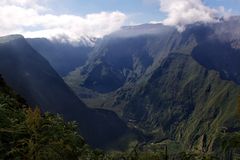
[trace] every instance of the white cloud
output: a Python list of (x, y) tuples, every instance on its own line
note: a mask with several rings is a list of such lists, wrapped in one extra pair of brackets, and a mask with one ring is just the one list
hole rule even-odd
[(227, 18), (230, 16), (229, 12), (225, 11), (224, 7), (215, 8), (211, 8), (205, 5), (202, 0), (160, 0), (160, 9), (161, 11), (166, 13), (167, 14), (167, 18), (161, 22), (163, 23), (163, 24), (172, 26), (176, 26), (179, 31), (183, 31), (185, 29), (185, 25), (191, 24), (197, 22), (206, 22), (204, 23), (213, 22), (217, 22), (219, 17)]
[(42, 1), (38, 0), (1, 0), (0, 3), (1, 6), (9, 5), (22, 7), (27, 8), (35, 8), (33, 9), (40, 11), (44, 11), (48, 9), (42, 5), (46, 4), (47, 1), (51, 1), (49, 0), (40, 0)]
[(44, 6), (38, 0), (1, 0), (0, 5), (0, 35), (15, 34), (15, 33), (22, 34), (26, 37), (44, 37), (52, 39), (64, 38), (64, 41), (75, 42), (81, 39), (82, 36), (86, 36), (95, 37), (99, 38), (105, 35), (117, 30), (122, 26), (126, 19), (126, 15), (118, 11), (112, 12), (104, 12), (89, 14), (85, 16), (79, 16), (67, 14), (57, 15), (52, 14), (48, 13), (48, 9)]

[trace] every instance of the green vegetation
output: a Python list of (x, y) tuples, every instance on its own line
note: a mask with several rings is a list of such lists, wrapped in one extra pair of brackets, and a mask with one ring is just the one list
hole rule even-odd
[(81, 157), (81, 153), (85, 152), (86, 146), (83, 140), (77, 132), (77, 127), (75, 123), (71, 122), (66, 123), (59, 115), (54, 115), (47, 113), (42, 114), (38, 108), (34, 109), (31, 109), (23, 103), (23, 100), (7, 87), (1, 79), (0, 86), (0, 159), (29, 159), (27, 160), (36, 159), (77, 159), (77, 157)]
[(119, 152), (104, 153), (103, 151), (91, 149), (84, 141), (82, 137), (78, 134), (77, 125), (73, 122), (64, 122), (63, 118), (59, 115), (55, 115), (48, 113), (42, 113), (38, 108), (32, 109), (27, 106), (24, 100), (7, 86), (0, 77), (0, 159), (8, 159), (45, 160), (49, 159), (54, 160), (54, 159), (71, 160), (77, 159), (84, 160), (118, 160), (122, 159), (131, 160), (135, 160), (139, 159), (143, 160), (151, 158), (152, 159), (159, 159), (162, 154), (151, 152), (141, 152), (134, 149), (131, 151), (125, 153)]
[[(227, 151), (222, 151), (222, 144), (218, 144), (224, 139), (228, 139), (228, 135), (239, 132), (240, 126), (239, 113), (240, 115), (240, 99), (238, 96), (240, 88), (232, 76), (228, 77), (218, 70), (212, 67), (209, 68), (203, 64), (199, 63), (193, 55), (193, 51), (201, 42), (206, 40), (198, 36), (199, 31), (190, 31), (188, 36), (184, 37), (185, 45), (182, 44), (173, 50), (169, 52), (169, 50), (165, 50), (168, 55), (155, 64), (155, 63), (143, 74), (137, 82), (132, 80), (127, 82), (120, 88), (114, 92), (110, 92), (106, 94), (99, 93), (97, 90), (89, 90), (89, 87), (84, 86), (84, 82), (93, 71), (92, 66), (97, 64), (89, 62), (86, 66), (71, 73), (65, 80), (81, 99), (84, 99), (87, 104), (97, 107), (101, 106), (115, 111), (123, 119), (127, 122), (129, 126), (141, 131), (146, 135), (152, 135), (152, 142), (160, 142), (164, 139), (170, 139), (181, 144), (181, 151), (175, 145), (168, 149), (175, 150), (179, 155), (182, 151), (182, 156), (191, 159), (210, 159), (216, 157), (223, 157), (222, 152), (229, 152)], [(215, 58), (216, 63), (225, 67), (230, 64), (217, 61), (219, 55), (215, 55), (210, 63), (205, 56), (202, 60), (210, 64), (215, 65)], [(98, 53), (97, 60), (105, 59), (106, 55), (116, 54), (115, 49), (114, 51), (104, 54)], [(208, 51), (209, 46), (205, 46), (205, 49), (199, 51), (198, 55), (211, 55)], [(232, 50), (223, 51), (218, 49), (214, 54), (230, 54)], [(116, 59), (114, 57), (106, 62), (110, 63)], [(220, 43), (212, 48), (222, 47)], [(239, 67), (235, 67), (237, 76)], [(233, 71), (229, 71), (225, 68), (226, 74)], [(184, 153), (184, 151), (193, 151), (189, 153)], [(133, 51), (138, 47), (134, 46)], [(94, 80), (98, 81), (99, 77)]]
[[(8, 87), (6, 85), (2, 79), (0, 79), (0, 159), (10, 159), (43, 160), (51, 159), (52, 160), (60, 160), (58, 159), (66, 160), (114, 160), (164, 160), (168, 159), (183, 160), (196, 160), (200, 159), (205, 160), (217, 159), (215, 154), (187, 152), (181, 149), (181, 144), (178, 144), (172, 141), (165, 141), (162, 143), (156, 143), (137, 145), (125, 152), (120, 152), (114, 151), (108, 152), (104, 152), (100, 150), (94, 150), (88, 146), (78, 132), (76, 123), (72, 122), (64, 122), (63, 118), (59, 115), (55, 115), (48, 113), (41, 113), (38, 108), (32, 109), (25, 105), (25, 101)], [(237, 152), (235, 148), (240, 146), (240, 134), (237, 132), (233, 134), (229, 133), (225, 133), (218, 137), (222, 148), (220, 157), (227, 159), (238, 156)]]
[(185, 150), (193, 150), (198, 151), (195, 153), (210, 153), (220, 146), (215, 144), (217, 138), (224, 128), (226, 128), (226, 132), (230, 132), (232, 129), (238, 131), (239, 125), (239, 120), (237, 117), (237, 99), (239, 91), (239, 86), (229, 81), (222, 80), (217, 72), (212, 70), (209, 70), (200, 65), (189, 55), (185, 55), (181, 53), (173, 53), (166, 58), (144, 86), (135, 92), (135, 95), (124, 108), (124, 113), (123, 118), (134, 120), (134, 126), (148, 134), (152, 134), (155, 140), (158, 141), (164, 138), (171, 139), (176, 141), (182, 143)]
[(38, 108), (32, 109), (27, 106), (22, 98), (10, 89), (0, 77), (0, 159), (11, 159), (42, 160), (53, 159), (72, 160), (77, 159), (84, 160), (116, 160), (120, 159), (133, 160), (158, 159), (164, 155), (160, 151), (159, 153), (151, 152), (141, 152), (134, 149), (131, 151), (125, 153), (117, 152), (105, 153), (99, 150), (94, 150), (89, 147), (78, 133), (76, 123), (72, 122), (64, 122), (63, 118), (59, 115), (55, 115), (48, 113), (42, 113)]
[(13, 89), (25, 99), (28, 105), (32, 107), (39, 106), (40, 110), (56, 114), (60, 114), (65, 119), (72, 121), (76, 121), (79, 125), (79, 129), (81, 134), (88, 143), (89, 145), (103, 149), (110, 143), (121, 137), (128, 129), (124, 122), (113, 112), (108, 111), (101, 109), (90, 109), (83, 103), (64, 82), (62, 79), (52, 67), (47, 60), (34, 50), (23, 37), (15, 36), (9, 36), (2, 39), (6, 38), (10, 41), (0, 45), (0, 73), (9, 85)]
[[(5, 85), (4, 81), (0, 79), (0, 159), (28, 159), (32, 160), (53, 159), (108, 160), (163, 160), (167, 159), (186, 160), (203, 159), (201, 160), (220, 159), (235, 159), (239, 158), (240, 138), (239, 130), (240, 126), (239, 113), (240, 115), (240, 107), (239, 86), (235, 83), (228, 80), (223, 80), (218, 71), (208, 69), (200, 64), (189, 54), (178, 52), (170, 53), (153, 71), (147, 78), (145, 77), (133, 86), (129, 84), (126, 88), (122, 88), (114, 93), (105, 94), (103, 99), (97, 99), (97, 101), (103, 101), (108, 100), (107, 104), (111, 104), (118, 105), (118, 100), (124, 102), (121, 108), (117, 108), (112, 110), (118, 110), (123, 119), (129, 122), (129, 126), (141, 131), (146, 135), (151, 136), (150, 143), (147, 139), (145, 144), (124, 148), (133, 139), (130, 135), (128, 139), (122, 136), (117, 143), (127, 151), (121, 152), (114, 151), (104, 152), (100, 150), (94, 150), (85, 143), (83, 138), (79, 135), (77, 124), (73, 122), (65, 122), (61, 116), (48, 113), (43, 113), (37, 108), (33, 109), (26, 105), (24, 100)], [(97, 67), (99, 75), (97, 80), (101, 83), (110, 77), (115, 77), (104, 68)], [(97, 125), (85, 125), (94, 129)], [(82, 86), (73, 83), (82, 91)], [(107, 132), (107, 128), (98, 127)], [(91, 97), (91, 92), (84, 96)], [(108, 98), (108, 94), (113, 94), (113, 97)], [(58, 104), (50, 107), (59, 108)], [(92, 77), (91, 81), (95, 81), (96, 77)], [(99, 143), (107, 142), (105, 139)], [(108, 120), (98, 123), (103, 124)], [(98, 137), (103, 140), (103, 135)], [(93, 71), (92, 76), (97, 75)], [(92, 92), (98, 97), (98, 93)], [(90, 74), (86, 74), (87, 79)], [(85, 90), (89, 93), (89, 88)], [(75, 107), (71, 105), (66, 105), (71, 107)], [(90, 124), (96, 124), (96, 121)], [(107, 81), (106, 86), (110, 83)], [(187, 47), (189, 51), (191, 47)]]

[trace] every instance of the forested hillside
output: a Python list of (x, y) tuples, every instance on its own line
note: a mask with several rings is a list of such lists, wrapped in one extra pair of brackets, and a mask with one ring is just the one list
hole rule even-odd
[[(232, 17), (228, 20), (217, 23), (204, 24), (198, 23), (187, 26), (185, 31), (180, 33), (170, 27), (157, 26), (153, 25), (151, 27), (142, 25), (130, 28), (126, 28), (105, 38), (100, 45), (95, 48), (91, 58), (85, 66), (79, 68), (69, 74), (65, 80), (78, 96), (88, 104), (99, 108), (99, 102), (102, 108), (113, 110), (131, 127), (141, 131), (146, 135), (151, 137), (150, 142), (156, 143), (168, 140), (180, 143), (185, 150), (192, 150), (198, 153), (219, 153), (220, 148), (219, 141), (223, 133), (231, 135), (239, 132), (240, 125), (238, 114), (238, 96), (240, 92), (239, 83), (239, 64), (240, 58), (238, 25), (240, 27), (240, 22), (239, 17)], [(155, 27), (160, 29), (165, 32), (156, 32), (150, 35), (148, 31)], [(115, 81), (122, 82), (113, 87)], [(114, 78), (110, 84), (108, 77)], [(137, 31), (141, 28), (141, 34)]]

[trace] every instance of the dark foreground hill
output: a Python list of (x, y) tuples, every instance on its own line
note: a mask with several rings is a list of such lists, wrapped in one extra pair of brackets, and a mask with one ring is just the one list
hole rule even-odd
[(34, 106), (39, 106), (42, 111), (47, 111), (53, 113), (60, 113), (67, 120), (75, 120), (79, 125), (81, 134), (89, 144), (95, 147), (104, 147), (111, 142), (117, 139), (127, 131), (127, 128), (124, 123), (120, 120), (116, 114), (110, 111), (95, 109), (90, 109), (85, 106), (64, 82), (46, 60), (32, 48), (22, 36), (14, 35), (0, 38), (0, 72), (7, 83), (25, 99), (27, 104)]

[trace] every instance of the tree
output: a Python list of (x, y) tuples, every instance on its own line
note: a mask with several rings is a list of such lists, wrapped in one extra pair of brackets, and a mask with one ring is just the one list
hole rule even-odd
[(93, 150), (87, 145), (85, 143), (83, 139), (79, 134), (77, 124), (74, 122), (65, 122), (61, 116), (48, 113), (42, 113), (38, 107), (32, 108), (26, 105), (25, 101), (5, 84), (3, 80), (0, 75), (0, 159), (12, 159), (35, 160), (47, 160), (49, 159), (54, 160), (58, 159), (65, 160), (85, 160), (89, 159), (94, 160), (105, 160), (105, 155), (102, 151)]

